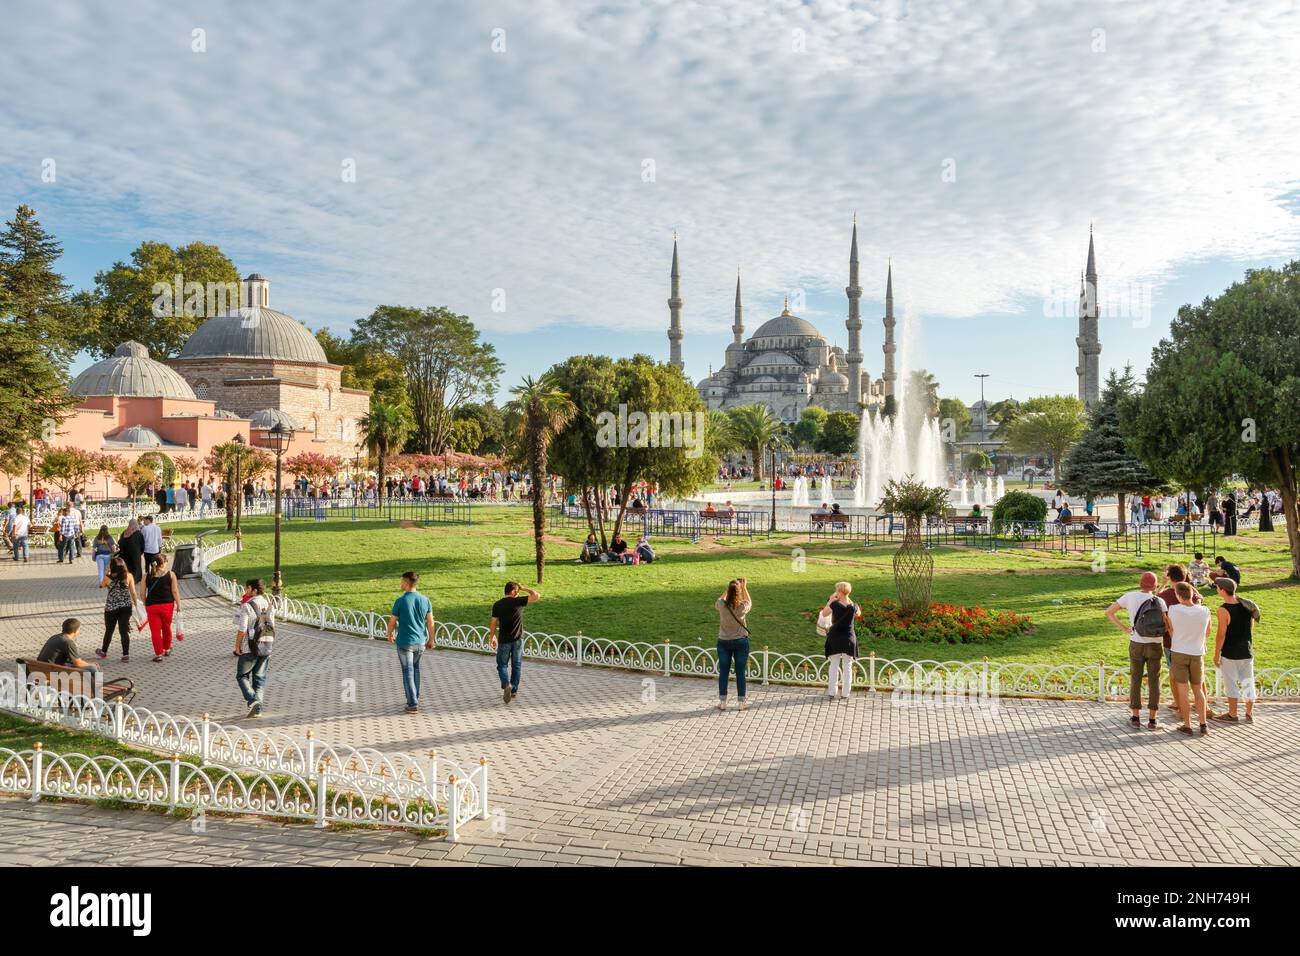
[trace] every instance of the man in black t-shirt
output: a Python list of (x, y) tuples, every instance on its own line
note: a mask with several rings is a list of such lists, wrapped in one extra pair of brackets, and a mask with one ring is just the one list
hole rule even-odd
[(504, 597), (495, 602), (492, 608), (489, 635), (492, 647), (496, 650), (496, 661), (504, 702), (508, 704), (518, 694), (521, 674), (524, 637), (522, 611), (524, 607), (541, 597), (539, 592), (512, 581), (505, 584)]
[[(63, 621), (61, 633), (51, 636), (45, 643), (37, 656), (37, 661), (79, 669), (88, 675), (98, 675), (98, 664), (81, 659), (74, 639), (79, 635), (81, 625), (78, 619), (70, 618)], [(92, 697), (97, 696), (95, 686), (96, 676), (90, 677), (90, 687), (84, 687), (77, 683), (69, 683), (69, 681), (80, 682), (83, 678), (65, 674), (61, 675), (56, 674), (49, 677), (50, 683), (61, 691)]]

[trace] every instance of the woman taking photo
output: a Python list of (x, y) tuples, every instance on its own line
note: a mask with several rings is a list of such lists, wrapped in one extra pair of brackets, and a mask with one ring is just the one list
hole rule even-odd
[(746, 697), (746, 667), (750, 650), (749, 633), (746, 623), (746, 618), (752, 606), (745, 578), (731, 580), (726, 590), (714, 603), (719, 615), (719, 631), (717, 643), (719, 682), (719, 710), (726, 710), (730, 671), (734, 661), (740, 711), (748, 708)]
[(853, 665), (857, 652), (857, 641), (853, 621), (863, 619), (862, 609), (849, 599), (852, 588), (850, 582), (842, 581), (835, 584), (835, 589), (825, 606), (831, 617), (831, 623), (827, 630), (824, 650), (828, 660), (829, 678), (827, 696), (832, 699), (837, 696), (846, 701), (850, 695), (853, 677)]
[(97, 568), (98, 580), (102, 581), (105, 577), (114, 551), (114, 542), (107, 525), (103, 524), (93, 542), (93, 553)]
[(155, 655), (152, 661), (159, 662), (172, 654), (172, 621), (180, 608), (178, 583), (175, 575), (167, 566), (167, 555), (159, 554), (140, 587), (141, 599), (144, 604)]
[(118, 631), (122, 652), (122, 662), (129, 663), (129, 638), (135, 590), (135, 580), (121, 557), (115, 557), (110, 560), (106, 574), (100, 579), (99, 588), (108, 588), (104, 612), (105, 632), (101, 648), (96, 651), (96, 656), (101, 659), (106, 658), (114, 628)]

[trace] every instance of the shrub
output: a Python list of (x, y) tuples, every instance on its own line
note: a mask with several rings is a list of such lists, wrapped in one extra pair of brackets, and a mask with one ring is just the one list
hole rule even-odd
[(1001, 527), (1013, 522), (1032, 523), (1041, 523), (1047, 518), (1047, 501), (1027, 491), (1012, 491), (1006, 492), (994, 505), (993, 516), (995, 526)]
[(894, 600), (861, 603), (864, 618), (860, 627), (873, 637), (918, 643), (957, 644), (979, 643), (1002, 639), (1026, 633), (1034, 629), (1032, 619), (1026, 615), (993, 610), (981, 607), (970, 607), (938, 603), (931, 604), (928, 616), (908, 617)]

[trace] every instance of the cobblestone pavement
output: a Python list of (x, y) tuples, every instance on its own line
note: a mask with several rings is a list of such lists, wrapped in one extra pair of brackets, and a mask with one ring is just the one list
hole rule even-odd
[[(818, 690), (751, 685), (749, 711), (718, 713), (713, 682), (526, 662), (521, 698), (503, 705), (490, 657), (443, 650), (425, 655), (422, 714), (405, 716), (395, 653), (387, 644), (282, 624), (270, 676), (265, 726), (383, 750), (437, 751), (463, 763), (490, 760), (495, 820), (472, 823), (456, 845), (391, 831), (320, 832), (308, 827), (208, 816), (206, 829), (153, 813), (0, 798), (0, 864), (295, 863), (560, 865), (731, 864), (924, 864), (969, 865), (1295, 864), (1300, 855), (1300, 704), (1264, 703), (1257, 724), (1216, 728), (1208, 739), (1184, 738), (1167, 721), (1159, 731), (1131, 731), (1123, 705), (1036, 700), (1000, 700), (991, 707), (898, 706), (888, 695), (862, 694), (847, 702), (827, 700)], [(183, 608), (190, 633), (171, 659), (154, 664), (145, 631), (124, 666), (114, 645), (105, 671), (136, 680), (139, 706), (239, 723), (244, 710), (233, 680), (231, 607), (190, 580)], [(89, 654), (102, 634), (102, 597), (87, 561), (71, 566), (0, 566), (0, 662), (33, 653), (67, 615), (83, 619), (82, 650)], [(104, 829), (105, 840), (85, 838), (85, 828)]]

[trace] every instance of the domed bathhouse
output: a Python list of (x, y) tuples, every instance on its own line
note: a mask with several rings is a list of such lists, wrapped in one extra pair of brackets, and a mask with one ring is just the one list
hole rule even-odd
[(369, 392), (341, 386), (341, 366), (330, 364), (313, 334), (293, 316), (269, 308), (269, 281), (260, 274), (249, 275), (241, 285), (241, 306), (207, 320), (189, 337), (179, 356), (169, 363), (192, 387), (194, 394), (246, 419), (263, 412), (285, 412), (285, 424), (307, 433), (304, 437), (321, 453), (352, 457), (358, 436), (357, 423), (369, 410)]

